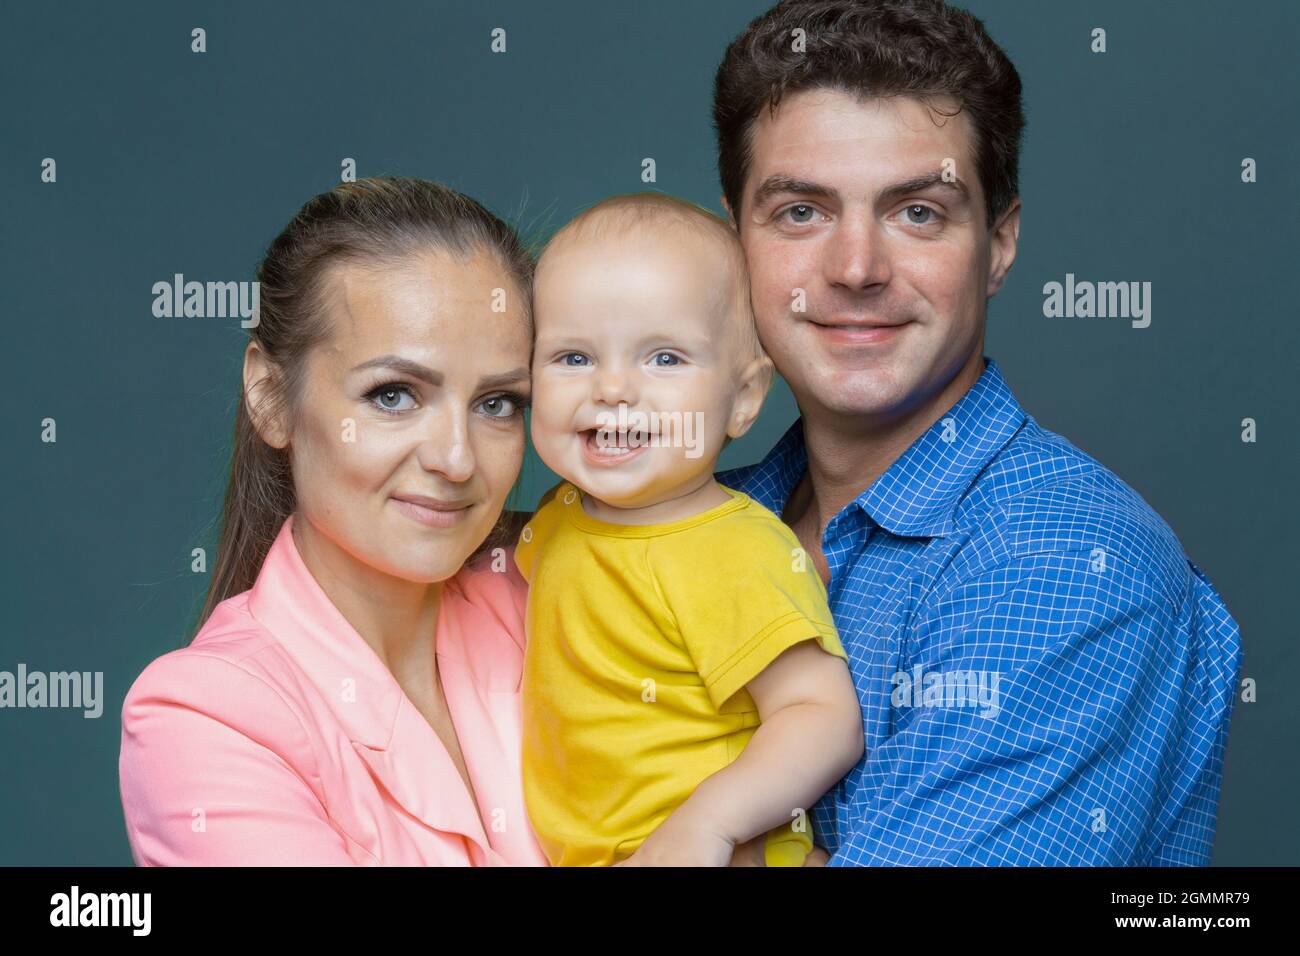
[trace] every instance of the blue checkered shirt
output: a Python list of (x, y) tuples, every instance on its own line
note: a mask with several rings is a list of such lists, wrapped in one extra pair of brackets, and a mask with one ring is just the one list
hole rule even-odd
[[(1239, 629), (1203, 572), (1186, 557), (1175, 534), (1137, 493), (1106, 468), (1023, 411), (992, 358), (975, 385), (872, 484), (830, 521), (821, 540), (830, 571), (829, 599), (859, 694), (866, 741), (865, 757), (812, 808), (815, 839), (832, 853), (830, 865), (1206, 865), (1213, 843), (1225, 745), (1241, 654)], [(807, 466), (801, 419), (759, 464), (718, 473), (717, 481), (746, 493), (779, 515)]]

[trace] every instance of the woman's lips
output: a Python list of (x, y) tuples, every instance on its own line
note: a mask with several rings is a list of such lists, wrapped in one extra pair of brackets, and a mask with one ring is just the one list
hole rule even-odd
[(463, 520), (471, 506), (467, 503), (463, 505), (417, 495), (392, 496), (391, 499), (399, 511), (416, 521), (428, 527), (444, 528), (451, 527)]
[(649, 445), (649, 438), (641, 434), (641, 441), (631, 448), (624, 435), (622, 444), (617, 445), (611, 444), (603, 446), (599, 441), (600, 429), (590, 429), (580, 434), (584, 457), (588, 463), (598, 466), (620, 465), (640, 455)]

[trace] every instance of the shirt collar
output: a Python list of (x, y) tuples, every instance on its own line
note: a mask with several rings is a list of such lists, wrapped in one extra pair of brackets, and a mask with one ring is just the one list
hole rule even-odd
[[(903, 537), (935, 537), (951, 530), (955, 508), (981, 472), (1022, 425), (1027, 416), (1010, 389), (994, 359), (984, 355), (986, 365), (977, 382), (898, 458), (878, 479), (850, 503), (891, 534)], [(802, 417), (796, 420), (745, 482), (751, 496), (779, 515), (807, 466)]]

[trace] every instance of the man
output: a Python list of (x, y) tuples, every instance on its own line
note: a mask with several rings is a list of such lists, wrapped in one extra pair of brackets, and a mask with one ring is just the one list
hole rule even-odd
[(832, 853), (830, 865), (907, 864), (1205, 865), (1211, 852), (1226, 738), (1241, 650), (1238, 629), (1220, 598), (1163, 520), (1117, 476), (1023, 412), (997, 365), (983, 354), (987, 301), (1001, 286), (1015, 258), (1019, 227), (1018, 154), (1023, 123), (1019, 75), (976, 18), (936, 0), (784, 2), (755, 20), (729, 48), (716, 78), (714, 109), (725, 206), (746, 250), (760, 338), (795, 395), (802, 416), (761, 463), (717, 475), (783, 516), (824, 578), (861, 701), (868, 750), (863, 759), (812, 811), (816, 839)]

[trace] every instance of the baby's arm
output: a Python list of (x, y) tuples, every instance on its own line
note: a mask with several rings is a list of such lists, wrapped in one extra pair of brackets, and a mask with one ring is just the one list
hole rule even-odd
[(787, 649), (746, 685), (759, 710), (761, 724), (737, 759), (702, 782), (688, 799), (655, 830), (623, 865), (728, 865), (735, 846), (789, 822), (795, 809), (807, 810), (859, 760), (864, 751), (862, 719), (856, 692), (844, 660), (826, 652), (811, 638)]

